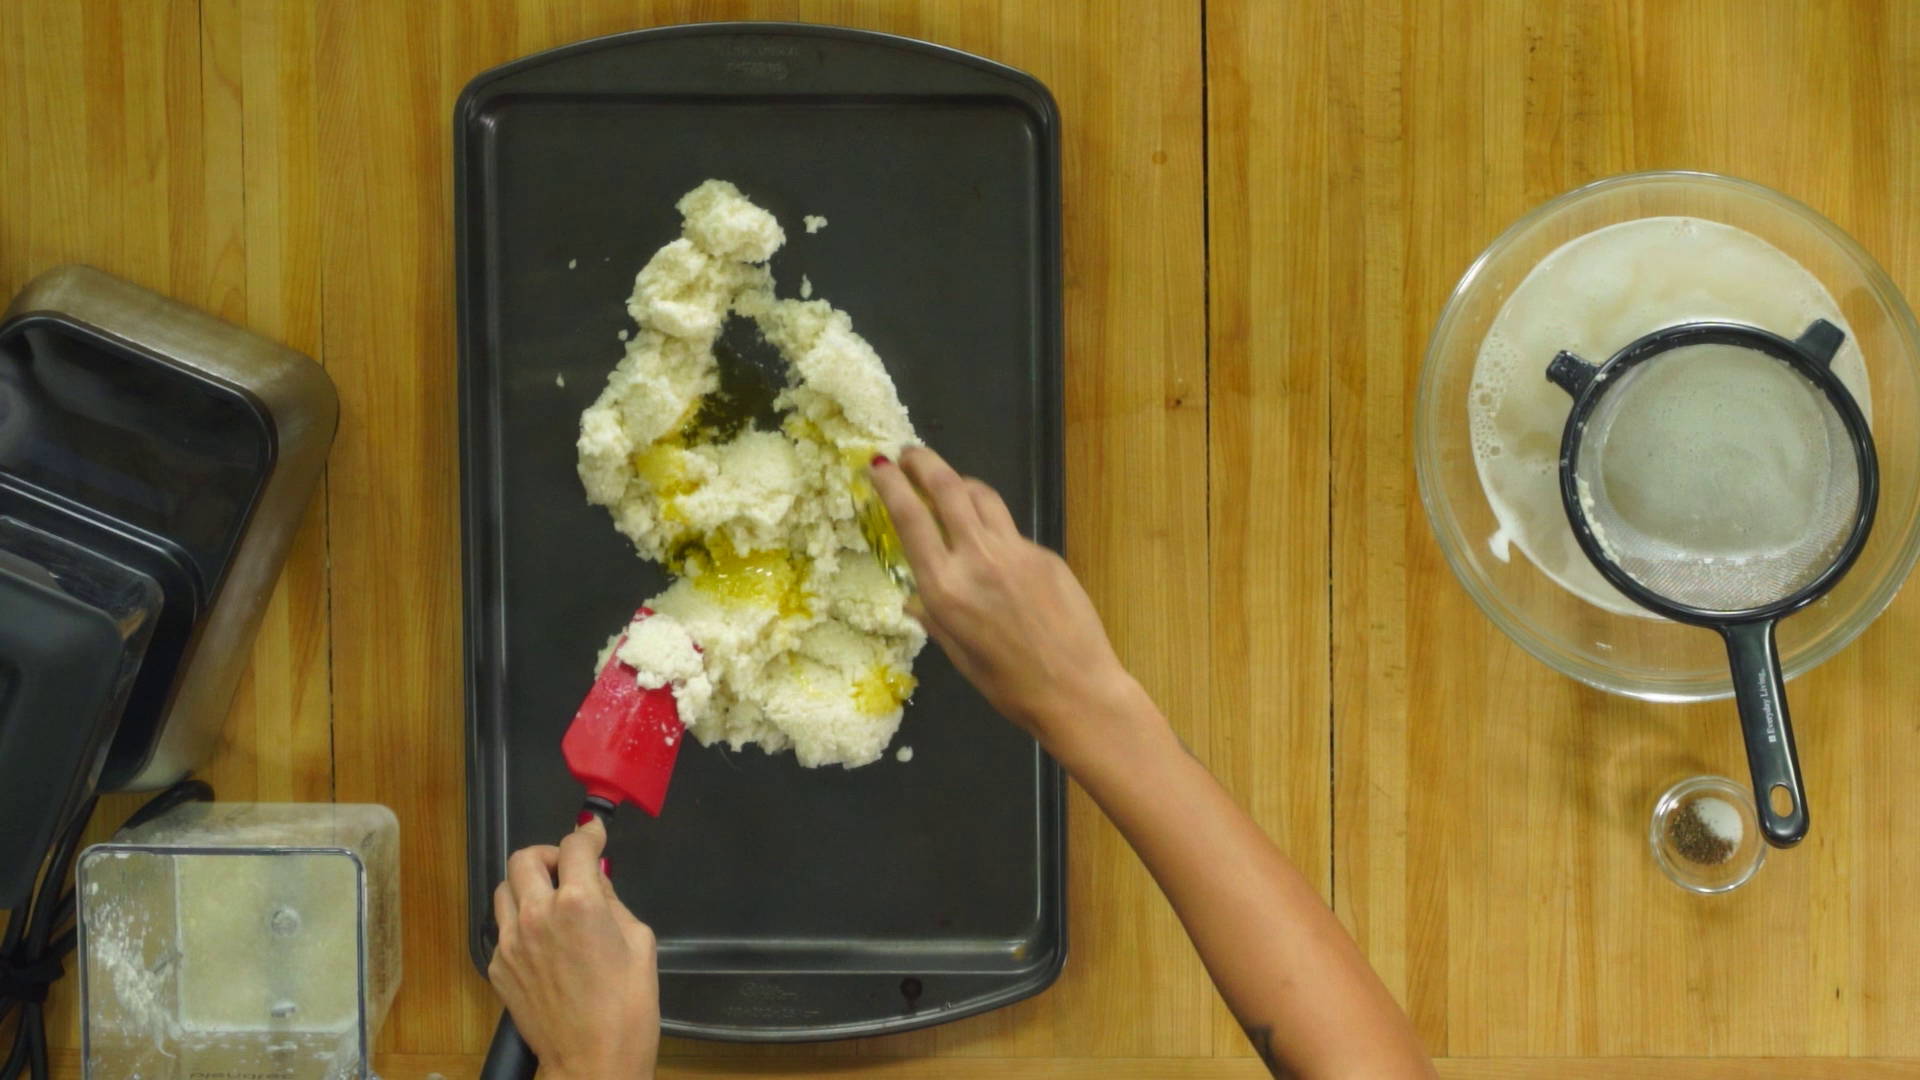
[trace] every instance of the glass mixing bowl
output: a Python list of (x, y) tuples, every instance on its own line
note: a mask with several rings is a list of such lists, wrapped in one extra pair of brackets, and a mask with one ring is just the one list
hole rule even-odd
[[(1782, 621), (1777, 634), (1785, 674), (1790, 678), (1811, 669), (1851, 642), (1889, 605), (1920, 553), (1920, 326), (1887, 275), (1855, 241), (1809, 207), (1758, 184), (1706, 173), (1656, 172), (1612, 177), (1572, 191), (1532, 211), (1501, 234), (1464, 274), (1440, 316), (1426, 352), (1415, 405), (1415, 463), (1421, 499), (1448, 564), (1476, 603), (1505, 634), (1558, 671), (1600, 689), (1655, 701), (1697, 701), (1728, 696), (1731, 688), (1724, 646), (1711, 631), (1606, 609), (1560, 586), (1532, 563), (1516, 543), (1509, 546), (1480, 481), (1470, 434), (1468, 399), (1482, 339), (1511, 293), (1542, 258), (1579, 236), (1607, 226), (1648, 217), (1687, 216), (1725, 223), (1755, 234), (1796, 260), (1826, 286), (1862, 351), (1870, 385), (1872, 429), (1881, 469), (1881, 492), (1874, 532), (1854, 568), (1825, 598)], [(1550, 356), (1537, 357), (1542, 379)]]

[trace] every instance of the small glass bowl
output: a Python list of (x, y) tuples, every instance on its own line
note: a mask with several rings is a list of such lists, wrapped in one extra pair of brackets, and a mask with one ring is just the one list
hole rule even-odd
[[(1692, 892), (1709, 895), (1730, 892), (1749, 881), (1765, 861), (1766, 850), (1751, 793), (1747, 788), (1721, 776), (1697, 776), (1680, 781), (1659, 797), (1653, 808), (1648, 839), (1656, 863), (1673, 883)], [(1712, 863), (1701, 863), (1683, 853), (1675, 832), (1676, 822), (1702, 799), (1718, 800), (1738, 816), (1741, 837), (1725, 859)], [(1696, 816), (1693, 828), (1701, 823)]]

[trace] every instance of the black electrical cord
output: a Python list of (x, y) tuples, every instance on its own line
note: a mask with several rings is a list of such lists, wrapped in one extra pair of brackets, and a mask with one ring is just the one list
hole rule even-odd
[[(61, 828), (50, 850), (42, 861), (45, 868), (34, 893), (25, 904), (11, 910), (4, 935), (0, 935), (0, 1025), (17, 1013), (10, 1052), (0, 1064), (0, 1080), (19, 1080), (24, 1074), (35, 1080), (50, 1080), (51, 1074), (44, 1018), (44, 1004), (50, 987), (64, 974), (63, 961), (75, 948), (77, 896), (68, 883), (88, 824), (97, 804), (97, 797), (90, 797)], [(183, 780), (151, 799), (126, 821), (122, 828), (139, 826), (186, 802), (212, 800), (213, 788), (201, 780)]]

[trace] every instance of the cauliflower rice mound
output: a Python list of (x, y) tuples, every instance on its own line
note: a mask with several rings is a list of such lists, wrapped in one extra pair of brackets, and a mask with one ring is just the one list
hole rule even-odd
[[(647, 687), (673, 686), (683, 722), (702, 743), (792, 751), (802, 766), (869, 764), (883, 754), (899, 725), (925, 632), (904, 610), (905, 595), (871, 554), (856, 521), (851, 483), (875, 453), (895, 455), (916, 436), (879, 355), (854, 331), (850, 317), (823, 300), (779, 299), (766, 262), (786, 241), (779, 223), (725, 180), (707, 180), (679, 201), (684, 234), (656, 252), (637, 277), (627, 309), (639, 327), (596, 402), (581, 415), (578, 470), (590, 502), (604, 507), (642, 557), (664, 564), (677, 578), (647, 604), (656, 614), (629, 627), (619, 650)], [(728, 430), (712, 417), (726, 405), (713, 345), (730, 315), (751, 319), (787, 364), (787, 385), (773, 403), (781, 418), (779, 430)]]

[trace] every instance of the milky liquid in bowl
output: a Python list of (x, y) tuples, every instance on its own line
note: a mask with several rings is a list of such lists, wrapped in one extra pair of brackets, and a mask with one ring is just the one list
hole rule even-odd
[[(1785, 253), (1745, 230), (1699, 218), (1664, 215), (1623, 222), (1579, 236), (1542, 259), (1507, 299), (1481, 342), (1467, 399), (1471, 441), (1478, 477), (1500, 527), (1488, 542), (1493, 555), (1505, 561), (1513, 544), (1560, 586), (1609, 612), (1654, 618), (1603, 580), (1577, 545), (1560, 500), (1558, 453), (1571, 400), (1543, 374), (1550, 359), (1564, 348), (1598, 365), (1637, 337), (1680, 322), (1713, 321), (1743, 323), (1795, 339), (1814, 319), (1826, 319), (1848, 333), (1832, 367), (1871, 422), (1872, 411), (1864, 360), (1838, 305), (1818, 279)], [(1689, 393), (1669, 398), (1646, 422), (1671, 425), (1676, 433), (1664, 446), (1713, 446), (1728, 462), (1754, 452), (1741, 480), (1754, 497), (1777, 500), (1783, 525), (1794, 520), (1793, 501), (1806, 485), (1790, 456), (1768, 454), (1768, 427), (1715, 393)], [(1649, 507), (1651, 513), (1678, 514), (1699, 494), (1678, 490), (1671, 505)], [(1643, 477), (1660, 468), (1658, 452), (1643, 462)], [(1663, 442), (1652, 430), (1642, 433), (1654, 447)]]

